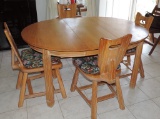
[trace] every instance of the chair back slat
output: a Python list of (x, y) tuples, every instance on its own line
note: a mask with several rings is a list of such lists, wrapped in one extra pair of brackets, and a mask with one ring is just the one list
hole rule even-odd
[(143, 27), (147, 29), (148, 31), (150, 27), (154, 18), (153, 16), (148, 17), (142, 16), (142, 14), (138, 12), (136, 15), (136, 17), (135, 21), (136, 25), (142, 26)]
[[(20, 65), (23, 66), (23, 65), (19, 52), (15, 42), (12, 36), (10, 31), (6, 22), (4, 22), (4, 29), (5, 27), (4, 32), (8, 40), (11, 47), (12, 53), (12, 55), (13, 57), (13, 53), (15, 55)], [(14, 59), (12, 56), (13, 60), (12, 58), (13, 62), (11, 63), (13, 63), (15, 59)]]
[(58, 14), (59, 18), (72, 18), (76, 17), (76, 13), (77, 9), (76, 3), (72, 4), (57, 4), (57, 6)]
[[(100, 41), (99, 48), (98, 61), (98, 65), (100, 69), (100, 75), (104, 78), (103, 80), (107, 80), (107, 82), (111, 82), (111, 84), (113, 80), (115, 80), (116, 75), (116, 71), (118, 66), (121, 62), (123, 59), (130, 42), (132, 35), (130, 34), (127, 35), (122, 37), (114, 40), (112, 40), (101, 38)], [(105, 78), (105, 76), (107, 76), (106, 79)]]
[(158, 5), (156, 5), (152, 12), (155, 16), (160, 16), (160, 8), (158, 8)]

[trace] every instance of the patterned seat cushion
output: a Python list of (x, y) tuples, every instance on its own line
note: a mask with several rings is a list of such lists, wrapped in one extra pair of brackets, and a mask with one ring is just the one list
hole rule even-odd
[[(42, 67), (43, 66), (42, 55), (42, 54), (34, 50), (30, 49), (25, 49), (21, 51), (21, 58), (23, 63), (26, 68), (35, 68)], [(56, 57), (51, 57), (52, 64), (56, 64), (60, 62), (60, 58)]]
[(134, 48), (127, 50), (126, 53), (134, 53), (136, 50), (136, 48)]
[[(75, 64), (76, 65), (80, 68), (83, 69), (81, 70), (88, 74), (98, 74), (99, 73), (98, 60), (97, 61), (98, 57), (99, 56), (88, 56), (88, 57), (74, 58), (73, 57), (73, 61)], [(119, 65), (117, 69), (120, 69), (120, 65)]]

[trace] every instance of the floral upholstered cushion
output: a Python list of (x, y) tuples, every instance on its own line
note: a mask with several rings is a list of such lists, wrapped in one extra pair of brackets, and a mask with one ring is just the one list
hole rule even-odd
[(136, 48), (134, 48), (127, 50), (126, 53), (134, 53), (136, 50)]
[[(21, 58), (23, 63), (26, 68), (33, 68), (42, 67), (43, 66), (42, 55), (42, 54), (34, 50), (30, 49), (25, 49), (21, 51)], [(56, 64), (60, 62), (60, 58), (56, 57), (51, 57), (52, 64)]]
[[(88, 56), (88, 57), (74, 58), (73, 57), (73, 62), (86, 73), (89, 74), (98, 74), (99, 73), (98, 60), (97, 61), (98, 57), (99, 56)], [(120, 65), (119, 65), (117, 69), (120, 69)]]

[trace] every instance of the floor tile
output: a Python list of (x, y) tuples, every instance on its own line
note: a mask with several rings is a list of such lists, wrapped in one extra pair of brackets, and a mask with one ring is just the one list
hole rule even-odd
[(160, 117), (160, 109), (153, 101), (149, 100), (147, 101), (142, 102), (132, 105), (133, 106), (128, 106), (128, 108), (132, 114), (137, 118), (135, 119), (159, 119)]
[(160, 82), (157, 80), (153, 78), (151, 79), (149, 79), (142, 82), (144, 83), (138, 84), (137, 85), (149, 98), (153, 98), (158, 97), (160, 96), (160, 92), (159, 94), (160, 90)]
[(117, 110), (112, 110), (112, 111), (100, 114), (99, 115), (100, 119), (136, 119), (126, 107), (125, 110), (115, 109)]
[[(0, 94), (0, 113), (10, 111), (14, 111), (12, 110), (18, 109), (19, 94), (19, 90), (14, 90), (16, 91), (12, 91), (3, 93)], [(25, 100), (22, 108), (25, 108), (26, 107), (26, 103)]]
[(119, 107), (118, 101), (117, 98), (111, 98), (113, 99), (109, 99), (98, 103), (98, 113), (102, 113), (114, 110), (114, 109), (118, 109)]
[(149, 74), (151, 75), (149, 76), (156, 77), (160, 76), (160, 72), (159, 74), (160, 68), (160, 63), (152, 63), (150, 64), (144, 65), (144, 69), (146, 73), (147, 72)]
[(76, 97), (73, 97), (65, 99), (59, 101), (60, 106), (65, 119), (82, 119), (86, 117), (89, 117), (90, 115), (90, 108), (84, 100), (79, 96), (74, 96)]
[(69, 67), (65, 68), (62, 68), (60, 71), (62, 79), (64, 82), (65, 80), (68, 81), (68, 80), (72, 81), (73, 75), (74, 74), (73, 70)]
[[(40, 78), (39, 78), (31, 81), (32, 87), (43, 86), (45, 86), (45, 82), (44, 77)], [(39, 74), (40, 73), (36, 73), (32, 74), (28, 74), (30, 75), (28, 77)]]
[[(98, 102), (97, 104), (97, 108), (98, 114), (110, 111), (116, 109), (120, 108), (119, 107), (118, 101), (116, 97), (106, 100), (102, 101), (103, 102)], [(110, 89), (107, 87), (107, 89), (101, 90), (98, 91), (97, 95), (98, 97), (106, 95), (111, 93)], [(86, 96), (89, 98), (87, 99), (91, 99), (92, 94), (90, 92), (88, 95), (88, 92)]]
[[(71, 92), (70, 89), (71, 85), (71, 81), (63, 81), (66, 93), (67, 97), (67, 98), (79, 95), (77, 91)], [(63, 99), (61, 93), (60, 93), (56, 94), (56, 95), (58, 99), (58, 100)], [(56, 83), (55, 88), (59, 88), (59, 84), (57, 84)], [(79, 84), (78, 85), (79, 87)]]
[(154, 60), (150, 59), (147, 54), (147, 57), (146, 55), (142, 55), (141, 57), (143, 62), (143, 65), (153, 63)]
[(140, 102), (144, 101), (149, 99), (149, 97), (136, 86), (134, 89), (130, 88), (129, 85), (127, 86), (123, 86), (122, 89), (123, 96), (125, 105), (130, 105)]
[(152, 99), (160, 108), (160, 97), (158, 97), (153, 99)]
[(3, 52), (3, 56), (11, 56), (11, 50), (4, 50)]
[(160, 54), (160, 52), (157, 52), (155, 51), (151, 54), (153, 55), (144, 54), (146, 57), (155, 63), (160, 63), (159, 57), (158, 57)]
[(0, 78), (8, 77), (13, 76), (17, 76), (18, 78), (18, 70), (12, 70), (12, 68), (5, 68), (1, 67), (0, 72)]
[(10, 56), (6, 55), (8, 56), (3, 56), (2, 61), (1, 67), (2, 66), (3, 67), (7, 67), (5, 66), (10, 67), (11, 67), (11, 56), (9, 55)]
[(120, 78), (120, 85), (122, 86), (129, 85), (130, 82), (129, 77), (124, 77), (126, 78)]
[(45, 104), (36, 105), (32, 107), (27, 108), (28, 114), (28, 119), (64, 119), (59, 106), (58, 102), (55, 102), (54, 106), (53, 107), (49, 107)]
[(62, 58), (61, 61), (63, 65), (63, 68), (71, 67), (70, 66), (68, 63), (67, 58)]
[(0, 115), (0, 119), (28, 119), (27, 115), (27, 111), (24, 107), (24, 109), (20, 109), (12, 111), (7, 112), (5, 113), (1, 113)]
[[(40, 96), (42, 97), (38, 97), (26, 99), (27, 107), (30, 107), (36, 105), (45, 103), (47, 106), (46, 101), (46, 96)], [(41, 86), (33, 87), (33, 92), (36, 93), (41, 92), (45, 92), (45, 86), (39, 85)], [(27, 91), (26, 93), (28, 93)]]
[(0, 78), (0, 93), (11, 91), (16, 90), (17, 76), (11, 76), (9, 77), (4, 77)]
[[(138, 81), (143, 82), (145, 80), (153, 78), (151, 75), (144, 71), (144, 78), (140, 76), (140, 72), (137, 76), (137, 83)], [(131, 79), (131, 77), (128, 78)]]

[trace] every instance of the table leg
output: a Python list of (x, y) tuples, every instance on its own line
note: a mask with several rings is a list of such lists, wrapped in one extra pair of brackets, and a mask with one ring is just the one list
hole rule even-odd
[(141, 54), (142, 54), (143, 42), (142, 42), (140, 43), (139, 43), (136, 49), (136, 52), (134, 61), (134, 65), (133, 66), (131, 78), (130, 85), (131, 88), (135, 88), (137, 79), (138, 71), (140, 67), (140, 65), (142, 65), (143, 68), (143, 64), (141, 64)]
[(150, 52), (149, 53), (150, 56), (154, 50), (159, 42), (160, 40), (160, 36), (159, 36), (155, 43), (154, 43), (152, 48)]
[(46, 101), (48, 106), (51, 107), (54, 105), (54, 91), (53, 86), (52, 73), (52, 69), (51, 65), (52, 67), (51, 60), (51, 56), (49, 55), (49, 51), (45, 50), (43, 50), (43, 59), (44, 73), (45, 82), (46, 96)]

